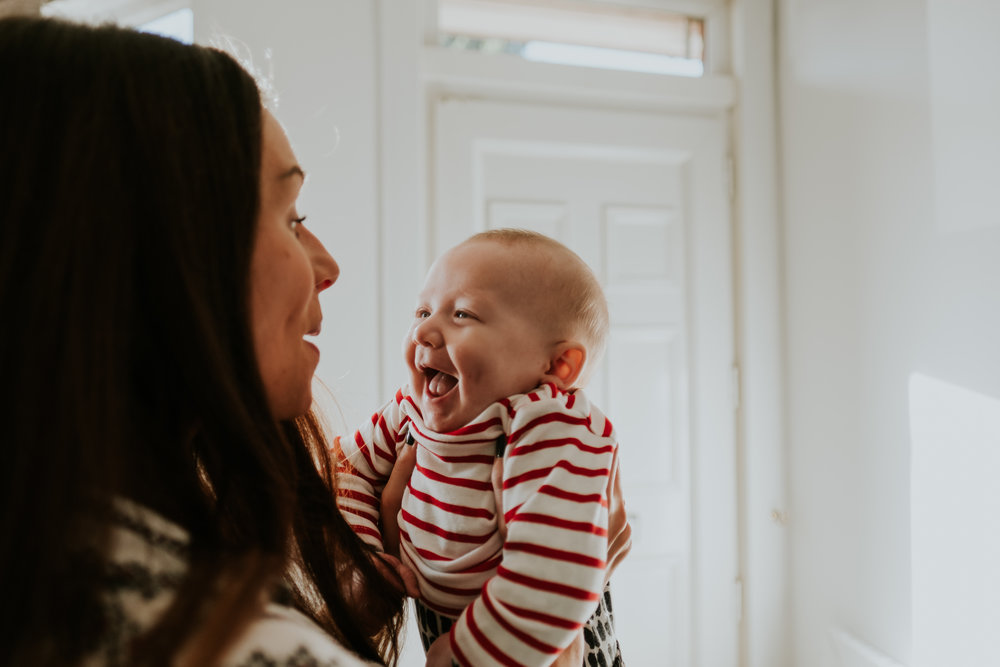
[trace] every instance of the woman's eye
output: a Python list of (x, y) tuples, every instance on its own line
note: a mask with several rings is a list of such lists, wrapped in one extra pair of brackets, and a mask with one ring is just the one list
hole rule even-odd
[(290, 226), (297, 238), (299, 235), (299, 226), (303, 224), (307, 217), (308, 216), (300, 216), (302, 217), (293, 218), (290, 222)]

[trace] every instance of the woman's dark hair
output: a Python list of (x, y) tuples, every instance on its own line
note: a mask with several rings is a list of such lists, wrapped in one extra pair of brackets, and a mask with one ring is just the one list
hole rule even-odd
[[(166, 663), (182, 648), (199, 663), (216, 661), (251, 618), (264, 594), (295, 570), (294, 600), (326, 630), (362, 657), (381, 661), (399, 623), (400, 595), (377, 571), (334, 505), (324, 439), (311, 415), (279, 425), (270, 413), (255, 357), (250, 327), (249, 279), (258, 201), (262, 122), (261, 96), (253, 79), (228, 54), (110, 26), (92, 28), (47, 19), (0, 19), (0, 332), (0, 421), (3, 425), (0, 526), (4, 544), (0, 557), (0, 664), (70, 664), (89, 653), (107, 629), (100, 603), (114, 499), (125, 496), (157, 510), (190, 531), (190, 570), (161, 621), (133, 645), (135, 663)], [(360, 577), (376, 610), (381, 639), (357, 619), (348, 586)]]

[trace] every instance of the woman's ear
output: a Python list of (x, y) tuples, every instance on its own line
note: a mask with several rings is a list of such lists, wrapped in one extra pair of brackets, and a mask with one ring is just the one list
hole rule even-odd
[(569, 341), (558, 344), (550, 360), (548, 369), (542, 380), (544, 382), (551, 382), (564, 391), (571, 389), (579, 378), (586, 361), (586, 348), (578, 342)]

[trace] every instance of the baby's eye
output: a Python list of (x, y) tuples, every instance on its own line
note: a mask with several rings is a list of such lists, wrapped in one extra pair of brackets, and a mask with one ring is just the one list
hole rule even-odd
[(415, 315), (417, 319), (425, 319), (430, 316), (430, 312), (428, 309), (420, 308), (416, 310)]
[(455, 311), (455, 317), (458, 319), (470, 319), (475, 318), (473, 314), (467, 311), (461, 310)]

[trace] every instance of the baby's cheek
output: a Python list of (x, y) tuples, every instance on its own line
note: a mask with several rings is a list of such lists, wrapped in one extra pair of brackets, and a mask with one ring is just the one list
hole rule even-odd
[(408, 365), (413, 361), (415, 349), (415, 345), (413, 341), (413, 327), (411, 327), (401, 341), (401, 349), (404, 361), (406, 361)]
[(476, 387), (481, 391), (488, 392), (492, 387), (498, 383), (499, 375), (503, 368), (503, 360), (495, 365), (479, 362), (466, 363), (461, 369), (461, 381), (468, 387)]

